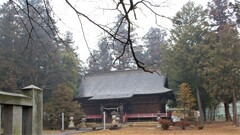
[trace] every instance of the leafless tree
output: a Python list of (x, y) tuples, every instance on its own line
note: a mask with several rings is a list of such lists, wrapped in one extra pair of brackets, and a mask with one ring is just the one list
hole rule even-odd
[[(83, 25), (80, 18), (84, 18), (88, 20), (88, 21), (96, 26), (104, 32), (106, 33), (113, 39), (120, 42), (124, 45), (122, 53), (115, 59), (118, 59), (123, 56), (126, 51), (126, 48), (129, 47), (132, 54), (134, 60), (138, 68), (140, 68), (148, 72), (155, 72), (152, 70), (147, 68), (136, 56), (136, 55), (133, 44), (133, 40), (131, 36), (131, 31), (133, 28), (134, 24), (134, 20), (137, 20), (139, 14), (143, 14), (143, 8), (145, 11), (147, 10), (153, 14), (154, 14), (155, 18), (154, 17), (156, 25), (158, 23), (158, 19), (163, 19), (161, 18), (169, 19), (173, 21), (172, 19), (166, 16), (159, 14), (157, 9), (161, 8), (164, 6), (166, 6), (167, 0), (159, 3), (154, 2), (150, 0), (110, 0), (113, 4), (114, 8), (110, 9), (110, 8), (104, 10), (110, 10), (114, 11), (118, 14), (122, 14), (121, 23), (119, 23), (114, 26), (115, 30), (112, 29), (107, 26), (109, 25), (104, 24), (100, 24), (86, 14), (81, 9), (77, 7), (69, 0), (65, 0), (66, 4), (75, 12), (79, 20), (82, 30), (86, 44), (88, 46), (86, 37), (83, 29)], [(61, 41), (61, 37), (58, 33), (57, 29), (51, 26), (54, 22), (50, 14), (55, 12), (53, 10), (50, 5), (51, 1), (49, 0), (41, 0), (45, 8), (44, 11), (50, 18), (46, 18), (42, 17), (42, 13), (43, 11), (40, 11), (36, 6), (36, 5), (31, 4), (31, 0), (25, 0), (26, 5), (25, 9), (21, 5), (21, 1), (23, 2), (24, 0), (9, 0), (11, 1), (13, 6), (16, 8), (20, 9), (28, 18), (29, 24), (30, 22), (31, 26), (28, 31), (29, 35), (29, 39), (31, 38), (31, 34), (36, 32), (34, 28), (34, 24), (39, 25), (43, 30), (47, 29), (44, 27), (46, 27), (50, 28), (52, 33), (55, 33), (53, 38), (49, 31), (45, 31), (46, 33), (51, 39)], [(118, 35), (118, 31), (120, 26), (123, 21), (127, 22), (127, 28), (128, 34), (126, 39), (122, 40), (122, 39), (121, 35)], [(40, 22), (35, 21), (34, 17), (32, 17), (30, 11), (34, 11), (41, 18), (43, 23), (38, 23)], [(89, 48), (90, 55), (93, 56), (92, 55)]]

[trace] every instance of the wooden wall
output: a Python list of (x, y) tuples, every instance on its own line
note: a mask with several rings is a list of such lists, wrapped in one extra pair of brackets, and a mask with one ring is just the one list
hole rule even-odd
[(131, 104), (131, 113), (157, 113), (160, 109), (160, 107), (159, 96), (155, 96), (151, 95), (149, 96), (139, 96), (133, 97), (130, 104)]
[(102, 105), (106, 107), (118, 107), (119, 105), (123, 105), (124, 109), (123, 108), (124, 113), (132, 114), (145, 113), (156, 113), (160, 111), (161, 112), (165, 112), (165, 103), (166, 100), (164, 100), (162, 99), (166, 96), (162, 95), (158, 95), (155, 94), (151, 95), (146, 95), (138, 96), (134, 96), (131, 98), (127, 99), (109, 100), (90, 101), (84, 100), (86, 101), (80, 102), (82, 103), (82, 107), (85, 113), (85, 114), (90, 115), (97, 114), (101, 114), (100, 106)]

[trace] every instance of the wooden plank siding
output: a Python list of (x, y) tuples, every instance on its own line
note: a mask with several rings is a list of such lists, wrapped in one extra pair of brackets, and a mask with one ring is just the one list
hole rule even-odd
[(95, 104), (91, 105), (84, 105), (82, 106), (83, 110), (85, 113), (85, 114), (92, 115), (101, 114), (100, 107), (99, 105)]

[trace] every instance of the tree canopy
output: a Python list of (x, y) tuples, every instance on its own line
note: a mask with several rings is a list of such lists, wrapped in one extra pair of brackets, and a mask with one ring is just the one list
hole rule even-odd
[[(207, 106), (215, 106), (220, 102), (225, 102), (226, 120), (229, 120), (230, 113), (229, 112), (228, 104), (231, 103), (235, 104), (233, 100), (238, 98), (239, 89), (239, 85), (235, 82), (239, 76), (237, 71), (238, 69), (239, 53), (237, 47), (239, 43), (239, 34), (236, 27), (236, 23), (230, 19), (232, 15), (228, 12), (229, 8), (226, 1), (214, 1), (208, 5), (210, 10), (205, 10), (200, 6), (194, 6), (194, 2), (189, 2), (185, 5), (182, 8), (175, 16), (175, 20), (179, 20), (173, 25), (169, 40), (161, 49), (161, 70), (170, 78), (170, 85), (176, 89), (179, 84), (186, 82), (192, 87), (193, 93), (195, 93), (197, 97), (203, 97), (209, 101), (209, 103), (198, 98), (198, 103), (204, 103), (202, 105), (198, 104), (201, 113), (201, 105), (204, 108)], [(227, 14), (220, 14), (223, 12)]]
[[(0, 67), (0, 90), (11, 92), (19, 92), (20, 89), (26, 86), (33, 84), (44, 89), (43, 93), (44, 103), (54, 100), (65, 102), (65, 99), (72, 101), (73, 97), (73, 94), (78, 87), (80, 80), (82, 66), (73, 46), (72, 34), (68, 31), (62, 38), (58, 38), (58, 31), (54, 31), (52, 29), (57, 27), (50, 15), (50, 13), (47, 13), (43, 2), (39, 0), (37, 1), (32, 1), (18, 0), (18, 6), (14, 5), (14, 1), (9, 1), (3, 4), (0, 8), (0, 58), (1, 62)], [(60, 90), (64, 89), (65, 94), (71, 94), (64, 99), (60, 96), (54, 96)], [(28, 4), (39, 8), (29, 9)], [(48, 19), (52, 20), (52, 23), (44, 24)], [(80, 111), (80, 107), (75, 105), (75, 109)], [(55, 109), (50, 106), (52, 108), (44, 108), (44, 113), (48, 109)], [(31, 20), (28, 15), (35, 19)]]

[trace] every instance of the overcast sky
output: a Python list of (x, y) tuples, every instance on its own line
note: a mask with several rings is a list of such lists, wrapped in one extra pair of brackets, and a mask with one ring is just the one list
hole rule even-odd
[[(70, 30), (74, 35), (75, 44), (78, 48), (78, 54), (80, 54), (80, 59), (85, 61), (89, 54), (85, 41), (84, 41), (80, 25), (77, 17), (75, 13), (69, 7), (65, 2), (65, 0), (60, 1), (58, 0), (53, 0), (53, 5), (54, 11), (58, 16), (61, 20), (58, 25), (62, 31)], [(111, 8), (112, 3), (110, 2), (113, 0), (68, 0), (72, 3), (81, 11), (88, 15), (93, 19), (98, 22), (102, 24), (111, 23), (116, 16), (116, 12), (104, 10), (101, 8)], [(154, 16), (149, 11), (145, 11), (143, 15), (140, 11), (137, 15), (137, 20), (136, 22), (140, 27), (136, 30), (139, 37), (143, 36), (147, 32), (150, 27), (156, 27), (155, 22)], [(83, 19), (84, 31), (90, 48), (93, 49), (96, 47), (97, 43), (100, 38), (102, 33), (101, 33), (100, 29), (91, 24), (87, 21)], [(176, 12), (180, 10), (183, 5), (190, 0), (168, 0), (163, 6), (157, 13), (170, 17), (175, 16)], [(164, 19), (160, 19), (159, 22), (164, 28), (169, 29), (172, 24), (170, 20)], [(200, 4), (206, 7), (208, 0), (193, 0), (197, 6)], [(158, 4), (167, 0), (155, 0)]]
[[(85, 61), (89, 54), (86, 44), (84, 40), (80, 24), (76, 15), (73, 11), (67, 4), (64, 0), (50, 0), (55, 14), (55, 18), (57, 22), (57, 25), (63, 34), (66, 30), (72, 32), (74, 37), (75, 45), (78, 49), (77, 51), (79, 55), (81, 60)], [(72, 4), (76, 6), (80, 11), (88, 15), (92, 19), (96, 21), (101, 24), (107, 24), (113, 22), (113, 21), (117, 14), (114, 11), (104, 10), (101, 8), (114, 8), (112, 2), (114, 0), (69, 0)], [(142, 37), (146, 33), (150, 27), (156, 27), (155, 23), (155, 19), (153, 15), (148, 10), (143, 10), (143, 13), (137, 11), (137, 20), (134, 22), (140, 27), (136, 31), (138, 36)], [(167, 1), (160, 10), (156, 10), (159, 14), (171, 17), (175, 15), (177, 11), (179, 11), (183, 5), (187, 3), (190, 0), (151, 0), (157, 3), (161, 3)], [(91, 24), (82, 17), (82, 22), (84, 27), (84, 31), (90, 48), (92, 49), (96, 48), (97, 43), (101, 36), (102, 32), (99, 28)], [(170, 20), (166, 19), (159, 19), (159, 23), (165, 28), (170, 29), (172, 24)], [(206, 7), (208, 0), (193, 0), (197, 6), (200, 4)], [(0, 4), (4, 2), (8, 0), (0, 0)]]

